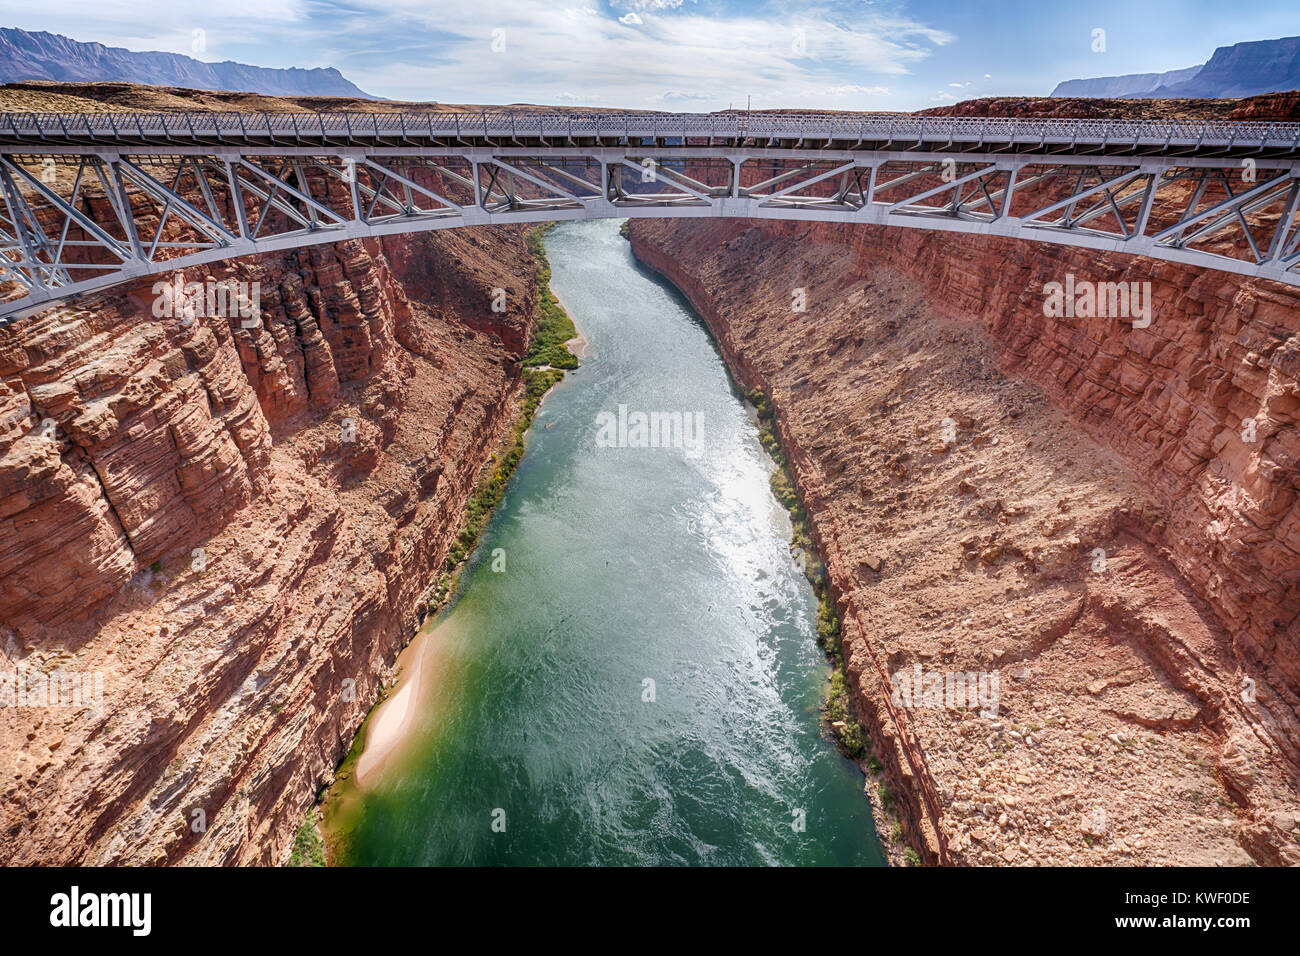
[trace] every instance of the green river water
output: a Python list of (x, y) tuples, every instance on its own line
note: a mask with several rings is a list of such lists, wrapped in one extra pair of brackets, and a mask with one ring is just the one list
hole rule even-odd
[[(789, 554), (790, 522), (768, 487), (772, 464), (759, 442), (754, 412), (737, 394), (706, 330), (676, 293), (636, 264), (615, 220), (558, 225), (545, 238), (555, 292), (589, 342), (588, 357), (543, 401), (518, 470), (461, 579), (454, 602), (421, 636), (425, 672), (410, 734), (365, 789), (347, 793), (334, 862), (364, 865), (489, 864), (884, 865), (860, 771), (821, 736), (819, 708), (830, 671), (815, 639), (816, 599)], [(690, 413), (702, 439), (696, 448), (603, 447), (596, 417), (636, 411)]]

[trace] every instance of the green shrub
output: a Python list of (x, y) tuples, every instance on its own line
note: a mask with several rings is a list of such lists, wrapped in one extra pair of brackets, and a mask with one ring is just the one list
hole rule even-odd
[(915, 850), (910, 847), (906, 847), (903, 854), (905, 863), (909, 867), (921, 865), (921, 861)]
[(846, 720), (849, 714), (848, 705), (848, 697), (845, 676), (842, 670), (836, 668), (831, 675), (830, 686), (825, 708), (827, 721), (833, 722)]
[(317, 815), (314, 808), (308, 814), (296, 832), (292, 852), (285, 866), (294, 867), (326, 867), (324, 846), (317, 829)]
[(792, 483), (784, 470), (779, 468), (770, 475), (769, 483), (775, 496), (788, 511), (792, 511), (799, 506), (799, 500)]
[(887, 783), (882, 781), (878, 785), (878, 795), (885, 810), (892, 811), (895, 805), (895, 797), (891, 789)]
[(866, 734), (858, 723), (850, 721), (841, 729), (840, 736), (841, 743), (846, 753), (855, 759), (859, 759), (864, 753), (867, 747), (868, 739)]
[(828, 595), (823, 595), (819, 603), (817, 615), (817, 631), (819, 644), (828, 650), (838, 652), (841, 629), (839, 620), (833, 605)]

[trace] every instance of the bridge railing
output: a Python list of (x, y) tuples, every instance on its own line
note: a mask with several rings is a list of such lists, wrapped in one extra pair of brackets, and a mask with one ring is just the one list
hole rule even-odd
[(264, 140), (320, 136), (336, 139), (386, 139), (397, 136), (517, 138), (522, 137), (712, 137), (853, 142), (997, 143), (1118, 146), (1241, 147), (1300, 149), (1300, 123), (1102, 119), (1023, 119), (1000, 117), (951, 117), (890, 114), (735, 114), (589, 113), (485, 111), (478, 113), (424, 112), (294, 112), (272, 113), (199, 112), (9, 113), (0, 118), (0, 135), (36, 142), (75, 139), (181, 139), (203, 138)]

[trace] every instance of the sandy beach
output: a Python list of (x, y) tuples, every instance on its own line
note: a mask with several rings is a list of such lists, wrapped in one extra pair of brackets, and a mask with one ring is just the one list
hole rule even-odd
[(356, 765), (355, 776), (358, 785), (365, 787), (398, 748), (411, 730), (422, 688), (423, 660), (428, 634), (419, 634), (404, 654), (410, 658), (404, 664), (396, 692), (381, 704), (369, 723), (363, 752)]
[[(580, 360), (587, 357), (589, 343), (574, 323), (576, 335), (563, 344)], [(572, 312), (552, 289), (551, 294), (555, 297), (556, 301), (572, 321)]]
[(565, 345), (579, 360), (587, 358), (588, 342), (580, 332), (577, 336), (566, 341)]

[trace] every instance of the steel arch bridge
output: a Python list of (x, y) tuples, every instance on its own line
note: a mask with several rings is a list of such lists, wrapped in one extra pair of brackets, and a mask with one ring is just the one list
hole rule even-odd
[(692, 114), (511, 112), (0, 114), (0, 325), (89, 291), (190, 266), (326, 242), (463, 226), (611, 217), (738, 217), (871, 224), (997, 235), (1133, 254), (1300, 285), (1300, 123), (1256, 123), (927, 117), (883, 114)]

